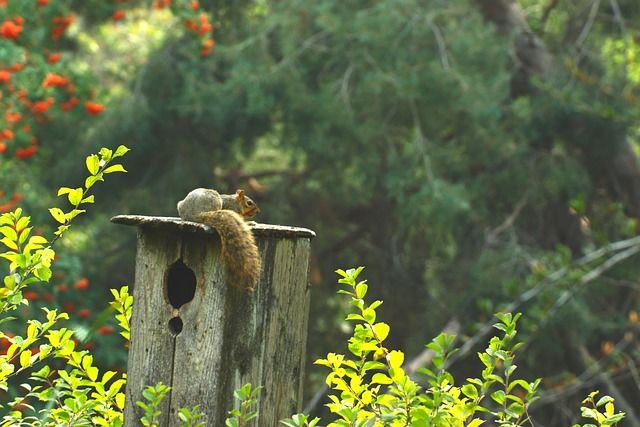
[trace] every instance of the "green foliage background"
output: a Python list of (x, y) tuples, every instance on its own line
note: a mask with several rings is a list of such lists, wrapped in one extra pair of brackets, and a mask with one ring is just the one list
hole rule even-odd
[[(640, 357), (637, 343), (639, 300), (637, 258), (632, 258), (581, 286), (580, 279), (603, 261), (575, 267), (575, 260), (596, 248), (637, 235), (638, 225), (630, 194), (640, 194), (613, 160), (623, 142), (637, 150), (640, 112), (640, 13), (634, 0), (595, 2), (516, 1), (530, 27), (553, 56), (553, 73), (533, 78), (527, 91), (517, 97), (517, 71), (521, 60), (513, 53), (517, 34), (504, 34), (482, 16), (480, 6), (492, 7), (506, 2), (485, 0), (269, 1), (200, 1), (214, 15), (216, 47), (211, 58), (197, 58), (185, 48), (183, 25), (168, 13), (149, 10), (142, 2), (129, 2), (128, 19), (118, 24), (109, 19), (112, 9), (100, 9), (98, 0), (75, 4), (81, 20), (70, 43), (78, 69), (95, 76), (109, 103), (99, 122), (57, 121), (41, 129), (42, 151), (29, 165), (1, 163), (3, 186), (20, 188), (31, 211), (50, 205), (44, 195), (79, 176), (76, 153), (85, 154), (116, 141), (131, 147), (126, 176), (97, 190), (100, 214), (83, 220), (63, 243), (79, 264), (75, 267), (105, 289), (132, 282), (134, 233), (109, 224), (108, 217), (120, 213), (175, 215), (175, 203), (191, 189), (202, 185), (227, 192), (242, 186), (254, 196), (263, 210), (259, 221), (309, 227), (317, 232), (310, 278), (313, 285), (309, 360), (333, 351), (343, 337), (342, 303), (334, 298), (334, 268), (345, 265), (364, 265), (378, 286), (370, 291), (385, 302), (378, 314), (396, 331), (391, 344), (414, 356), (453, 316), (463, 324), (463, 337), (472, 335), (498, 310), (564, 267), (571, 271), (524, 305), (521, 329), (527, 345), (519, 364), (528, 377), (551, 377), (544, 385), (560, 397), (542, 402), (534, 415), (553, 426), (572, 422), (564, 407), (575, 408), (585, 392), (603, 379), (588, 373), (583, 351), (599, 360), (631, 407), (640, 407), (635, 365)], [(475, 363), (472, 352), (451, 367), (464, 373)], [(310, 367), (307, 389), (310, 395), (320, 384)]]

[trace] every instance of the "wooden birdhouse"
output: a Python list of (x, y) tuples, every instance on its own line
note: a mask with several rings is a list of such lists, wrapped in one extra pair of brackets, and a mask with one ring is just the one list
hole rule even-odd
[(203, 225), (174, 218), (123, 215), (112, 218), (115, 223), (136, 226), (138, 231), (134, 298), (128, 366), (125, 415), (125, 426), (137, 426), (144, 411), (134, 403), (143, 399), (142, 393), (145, 387), (161, 382), (172, 388), (160, 407), (162, 415), (160, 426), (179, 426), (177, 413), (181, 408), (199, 405), (208, 426), (224, 426), (228, 411), (239, 405), (234, 400), (233, 391), (246, 383), (264, 387), (260, 397), (258, 426), (277, 426), (279, 420), (299, 411), (301, 404), (309, 303), (308, 266), (311, 238), (316, 235), (309, 229), (259, 224), (252, 228), (263, 260), (260, 282), (255, 292), (251, 294), (231, 286), (225, 281), (225, 270), (220, 257), (221, 241), (216, 231)]

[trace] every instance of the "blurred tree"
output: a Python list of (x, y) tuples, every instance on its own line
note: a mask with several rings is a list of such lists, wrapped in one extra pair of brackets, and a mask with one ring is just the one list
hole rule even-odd
[[(519, 309), (527, 311), (523, 332), (529, 337), (526, 358), (519, 363), (533, 374), (553, 377), (546, 385), (556, 390), (555, 399), (543, 399), (538, 417), (549, 425), (569, 423), (563, 403), (584, 394), (582, 388), (604, 380), (588, 372), (589, 355), (602, 356), (600, 367), (633, 409), (640, 401), (633, 371), (640, 350), (626, 338), (638, 331), (638, 269), (628, 263), (611, 268), (639, 250), (636, 242), (613, 243), (636, 235), (640, 207), (637, 157), (640, 78), (639, 17), (636, 0), (566, 2), (533, 0), (387, 0), (247, 1), (211, 0), (198, 3), (214, 17), (217, 45), (211, 56), (199, 59), (184, 48), (189, 32), (182, 19), (149, 14), (130, 1), (126, 21), (113, 23), (113, 10), (99, 14), (89, 4), (77, 9), (92, 14), (78, 43), (80, 63), (95, 69), (110, 92), (109, 108), (98, 122), (79, 128), (77, 123), (58, 121), (47, 128), (47, 142), (52, 149), (70, 145), (87, 152), (114, 140), (130, 144), (128, 184), (122, 188), (105, 187), (98, 199), (110, 200), (104, 216), (90, 224), (91, 236), (105, 241), (105, 252), (84, 254), (92, 274), (115, 287), (131, 272), (133, 238), (107, 224), (107, 214), (128, 212), (175, 215), (175, 202), (195, 186), (210, 186), (226, 192), (243, 185), (264, 207), (260, 220), (306, 226), (318, 231), (311, 277), (316, 289), (309, 356), (324, 354), (340, 333), (340, 304), (332, 298), (333, 268), (358, 264), (367, 265), (367, 274), (385, 286), (375, 290), (385, 301), (379, 313), (399, 333), (392, 344), (414, 354), (454, 315), (471, 333), (497, 309), (518, 300), (525, 291), (536, 291)], [(114, 46), (114, 32), (144, 27), (149, 21), (163, 29)], [(54, 187), (74, 173), (61, 162), (59, 168), (41, 170), (42, 185)], [(39, 161), (45, 164), (54, 160), (44, 146)], [(454, 368), (464, 371), (466, 358), (461, 357)]]

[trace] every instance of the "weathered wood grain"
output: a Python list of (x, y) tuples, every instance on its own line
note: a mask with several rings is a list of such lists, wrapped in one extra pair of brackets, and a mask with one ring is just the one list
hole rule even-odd
[[(171, 384), (172, 380), (173, 351), (174, 341), (166, 325), (172, 316), (172, 307), (166, 303), (163, 288), (167, 267), (179, 257), (178, 247), (162, 232), (149, 230), (139, 230), (134, 293), (135, 302), (131, 320), (132, 326), (129, 353), (125, 414), (126, 426), (136, 426), (143, 412), (134, 402), (142, 399), (142, 390), (148, 385), (154, 385), (158, 383)], [(160, 408), (164, 414), (168, 414), (169, 402), (165, 400)]]
[[(202, 231), (210, 233), (216, 232), (210, 227), (200, 223), (188, 221), (184, 221), (177, 217), (146, 216), (138, 215), (119, 215), (111, 218), (111, 222), (124, 225), (132, 225), (173, 230), (182, 230), (194, 232)], [(260, 223), (256, 223), (251, 226), (255, 236), (265, 236), (285, 238), (288, 237), (306, 237), (311, 238), (316, 236), (314, 231), (304, 228)]]
[[(233, 391), (248, 382), (265, 387), (260, 400), (260, 413), (256, 426), (276, 426), (279, 420), (300, 410), (309, 303), (307, 277), (311, 230), (279, 227), (261, 232), (254, 228), (263, 263), (260, 283), (255, 293), (248, 294), (226, 284), (224, 269), (220, 262), (220, 241), (218, 235), (207, 227), (174, 219), (151, 217), (116, 217), (114, 221), (138, 226), (139, 232), (131, 343), (130, 348), (125, 423), (126, 427), (138, 425), (143, 411), (134, 404), (141, 399), (143, 388), (161, 381), (173, 388), (161, 407), (163, 414), (161, 426), (178, 426), (177, 412), (180, 408), (198, 405), (205, 414), (207, 426), (223, 426), (229, 410), (239, 406), (233, 397)], [(175, 309), (169, 302), (166, 289), (169, 268), (180, 259), (195, 275), (196, 286), (193, 300)], [(183, 324), (181, 333), (174, 335), (168, 325), (169, 320), (178, 316)]]

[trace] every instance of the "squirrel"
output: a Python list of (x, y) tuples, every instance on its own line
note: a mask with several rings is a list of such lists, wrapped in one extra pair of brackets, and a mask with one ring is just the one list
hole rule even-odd
[(177, 205), (178, 214), (182, 220), (197, 222), (204, 224), (215, 229), (221, 237), (222, 247), (221, 252), (229, 280), (232, 285), (248, 292), (253, 292), (257, 285), (261, 270), (261, 260), (253, 234), (245, 219), (249, 219), (261, 212), (255, 202), (251, 199), (240, 189), (234, 194), (220, 194), (216, 190), (203, 188), (194, 189), (181, 201)]

